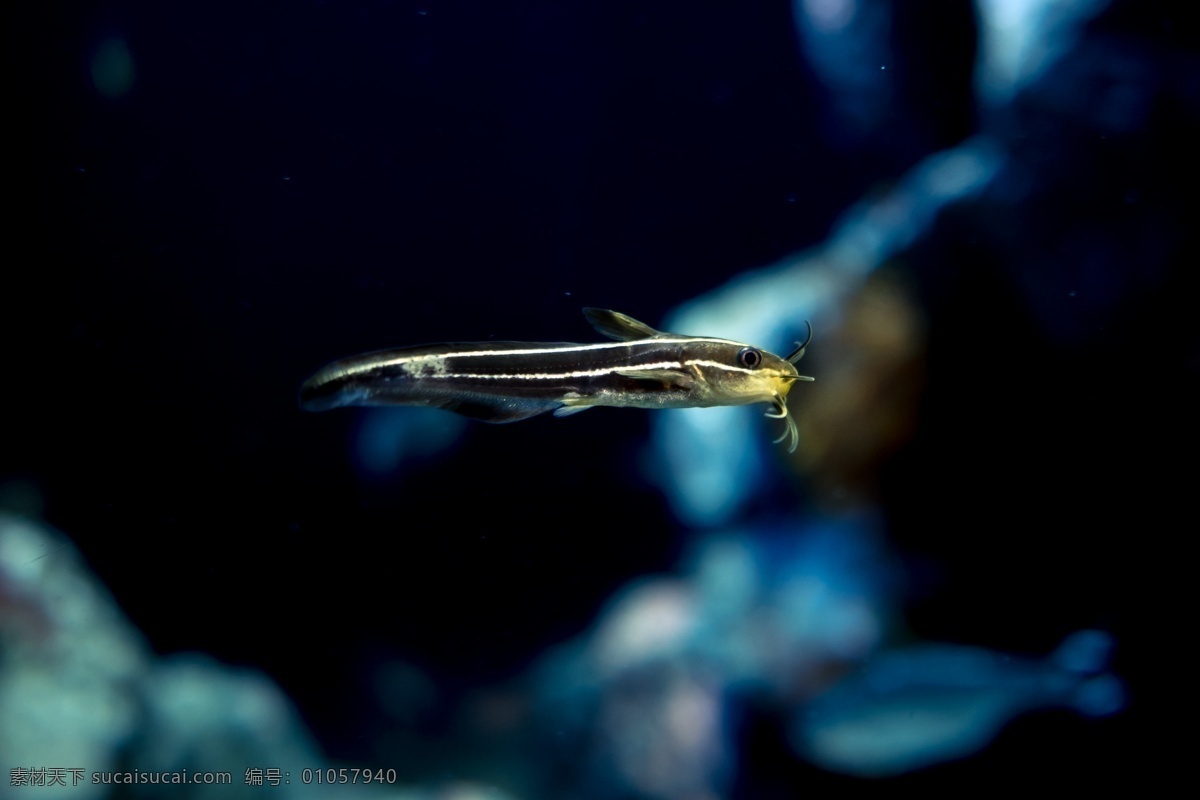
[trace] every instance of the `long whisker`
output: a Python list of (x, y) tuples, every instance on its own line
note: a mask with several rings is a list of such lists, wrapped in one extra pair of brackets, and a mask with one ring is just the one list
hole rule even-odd
[(776, 406), (774, 412), (764, 412), (765, 416), (785, 420), (786, 427), (783, 433), (773, 441), (777, 444), (785, 440), (789, 439), (788, 453), (795, 452), (798, 444), (798, 428), (794, 418), (790, 416), (786, 403), (780, 396), (776, 395), (774, 401)]
[(806, 320), (806, 325), (808, 329), (808, 334), (803, 343), (797, 342), (797, 346), (795, 350), (786, 357), (786, 360), (794, 365), (802, 358), (808, 345), (811, 341), (813, 334), (812, 325)]

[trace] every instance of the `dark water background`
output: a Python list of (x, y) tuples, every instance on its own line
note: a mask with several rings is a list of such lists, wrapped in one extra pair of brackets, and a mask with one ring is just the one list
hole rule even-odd
[[(376, 659), (398, 655), (437, 675), (452, 690), (518, 674), (546, 647), (582, 630), (613, 589), (635, 574), (670, 569), (686, 535), (640, 469), (648, 414), (615, 410), (504, 426), (473, 425), (453, 453), (390, 479), (363, 479), (351, 464), (355, 414), (304, 415), (295, 404), (299, 382), (328, 359), (381, 347), (451, 339), (591, 340), (580, 306), (612, 307), (655, 323), (676, 304), (822, 239), (845, 207), (978, 127), (970, 79), (976, 28), (968, 3), (896, 3), (888, 65), (897, 75), (887, 123), (855, 138), (820, 123), (830, 97), (804, 63), (787, 3), (422, 2), (22, 4), (8, 28), (9, 248), (4, 261), (1, 478), (31, 481), (43, 494), (46, 519), (66, 532), (159, 653), (194, 649), (265, 670), (286, 688), (331, 756), (353, 759), (365, 750), (362, 672)], [(976, 271), (927, 270), (918, 278), (931, 320), (930, 373), (918, 437), (885, 467), (886, 511), (896, 545), (915, 570), (935, 558), (950, 577), (936, 595), (911, 597), (909, 624), (922, 637), (1045, 653), (1076, 627), (1103, 626), (1118, 639), (1117, 667), (1135, 689), (1152, 682), (1162, 653), (1179, 646), (1158, 629), (1181, 612), (1158, 592), (1174, 582), (1162, 562), (1194, 534), (1196, 368), (1194, 190), (1196, 81), (1162, 64), (1196, 66), (1178, 19), (1121, 3), (1101, 23), (1149, 52), (1182, 54), (1144, 67), (1176, 100), (1156, 106), (1122, 141), (1092, 141), (1109, 173), (1091, 174), (1086, 197), (1045, 199), (1047, 224), (1114, 218), (1140, 203), (1157, 209), (1119, 260), (1080, 223), (1075, 247), (1102, 251), (1089, 262), (1112, 297), (1103, 314), (1048, 327), (1031, 308), (1028, 285), (977, 239), (948, 236), (926, 256), (931, 264), (973, 262)], [(1056, 759), (1107, 776), (1153, 723), (1159, 688), (1137, 693), (1125, 718), (1092, 735), (1065, 718), (999, 744), (1049, 767), (1043, 746), (1071, 730)], [(123, 57), (103, 54), (113, 39), (126, 42), (135, 72), (106, 96), (94, 71)], [(772, 740), (749, 750), (751, 766), (790, 775), (789, 756)], [(949, 781), (987, 776), (1006, 762), (995, 751), (939, 774)], [(970, 582), (954, 580), (957, 565), (972, 565)], [(1027, 147), (1050, 146), (1031, 128)]]

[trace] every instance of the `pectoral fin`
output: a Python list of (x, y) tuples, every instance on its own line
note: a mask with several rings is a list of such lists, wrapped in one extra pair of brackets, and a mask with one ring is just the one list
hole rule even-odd
[(600, 333), (612, 339), (619, 341), (630, 341), (655, 337), (664, 334), (639, 321), (621, 313), (609, 310), (588, 307), (583, 309), (583, 313), (591, 325)]
[(641, 381), (648, 381), (667, 387), (676, 387), (680, 389), (691, 389), (695, 383), (695, 376), (687, 371), (675, 369), (645, 369), (630, 368), (615, 371), (620, 376)]
[(565, 404), (558, 408), (553, 412), (553, 416), (558, 417), (564, 417), (576, 414), (595, 406), (588, 404), (575, 405)]
[(560, 400), (561, 405), (553, 411), (555, 417), (564, 417), (579, 413), (595, 406), (593, 399), (575, 392), (567, 392)]

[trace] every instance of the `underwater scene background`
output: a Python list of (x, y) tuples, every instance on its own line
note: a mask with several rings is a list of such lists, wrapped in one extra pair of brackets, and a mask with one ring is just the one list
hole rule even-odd
[[(0, 288), (0, 797), (260, 797), (737, 799), (794, 797), (881, 784), (921, 789), (1056, 781), (1082, 791), (1133, 779), (1151, 787), (1183, 763), (1173, 725), (1190, 720), (1184, 554), (1195, 533), (1197, 367), (1195, 194), (1200, 72), (1194, 32), (1169, 5), (1097, 0), (662, 2), (132, 2), (9, 8), (10, 244)], [(790, 455), (764, 406), (664, 411), (608, 409), (493, 426), (422, 408), (299, 410), (300, 382), (331, 359), (388, 347), (454, 341), (596, 342), (581, 307), (613, 308), (673, 333), (727, 337), (783, 354), (814, 328), (789, 405), (801, 442)]]

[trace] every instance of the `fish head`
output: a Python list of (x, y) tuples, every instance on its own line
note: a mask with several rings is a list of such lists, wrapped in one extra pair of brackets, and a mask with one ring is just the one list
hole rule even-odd
[(715, 403), (726, 405), (738, 405), (762, 402), (773, 403), (779, 413), (786, 409), (786, 397), (797, 380), (812, 381), (812, 377), (799, 374), (796, 365), (803, 356), (811, 336), (811, 327), (808, 338), (787, 356), (783, 357), (749, 344), (723, 340), (706, 340), (694, 348), (695, 356), (689, 360), (704, 377)]
[(773, 411), (767, 412), (767, 416), (785, 420), (786, 430), (775, 442), (789, 439), (789, 452), (795, 451), (799, 437), (796, 423), (789, 414), (786, 402), (788, 394), (797, 380), (812, 381), (812, 377), (799, 374), (796, 365), (803, 356), (811, 334), (811, 327), (808, 338), (787, 356), (783, 357), (749, 344), (722, 340), (708, 340), (693, 351), (693, 357), (687, 360), (704, 378), (706, 399), (705, 405), (743, 405), (763, 402), (773, 404)]
[(771, 352), (744, 343), (710, 341), (693, 350), (693, 356), (686, 360), (702, 374), (714, 405), (741, 405), (761, 402), (783, 404), (795, 380), (807, 379), (798, 373), (794, 364)]

